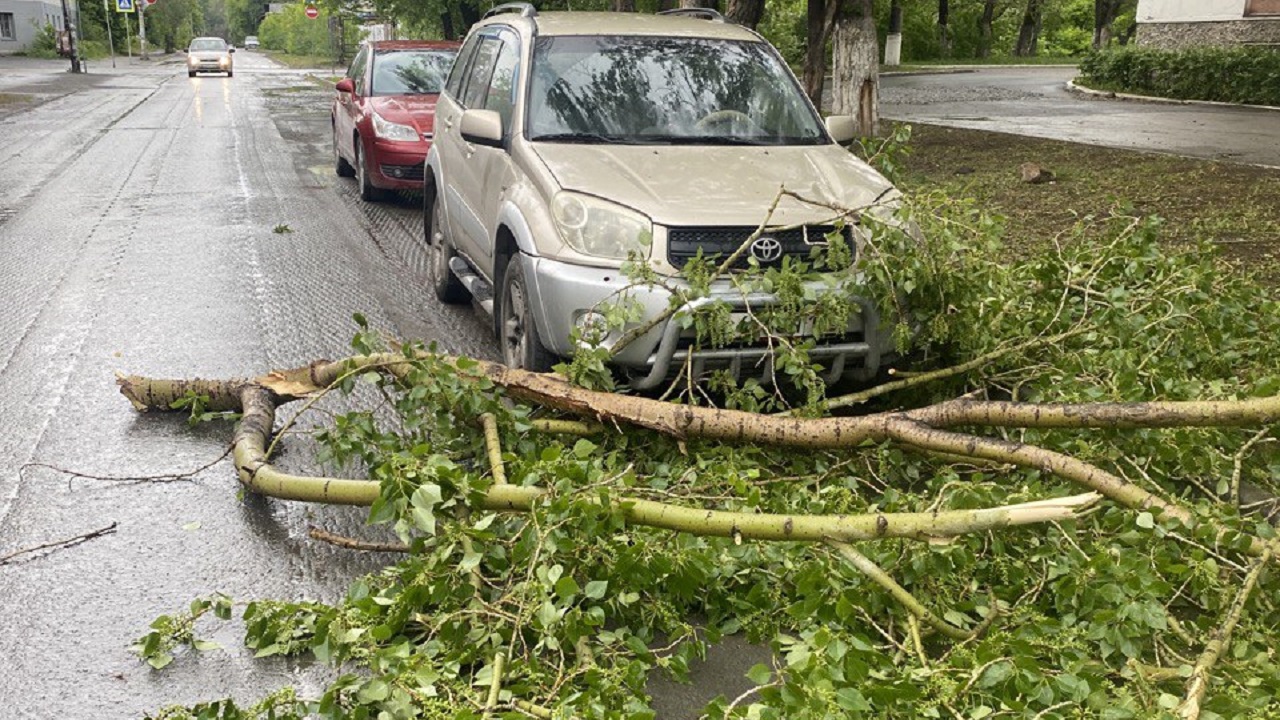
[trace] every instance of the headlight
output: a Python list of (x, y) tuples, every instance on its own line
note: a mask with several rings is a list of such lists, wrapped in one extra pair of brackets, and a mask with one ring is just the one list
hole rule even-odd
[(375, 135), (380, 138), (397, 141), (415, 142), (420, 139), (417, 130), (410, 126), (391, 122), (382, 118), (378, 113), (371, 112)]
[(614, 259), (626, 259), (632, 251), (643, 257), (647, 256), (652, 234), (652, 223), (647, 217), (626, 207), (591, 196), (570, 192), (559, 192), (552, 201), (552, 214), (562, 238), (574, 250), (585, 255)]
[(199, 61), (198, 60), (197, 58), (193, 56), (189, 56), (188, 59), (188, 64), (193, 65), (197, 65)]
[(230, 58), (226, 56), (224, 56), (219, 59), (219, 64), (222, 65), (228, 65), (230, 62)]

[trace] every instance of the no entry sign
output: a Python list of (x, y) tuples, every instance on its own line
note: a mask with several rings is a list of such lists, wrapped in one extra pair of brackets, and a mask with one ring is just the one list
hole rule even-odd
[(313, 5), (308, 5), (305, 10), (306, 17), (312, 19), (318, 18), (319, 12), (317, 7)]

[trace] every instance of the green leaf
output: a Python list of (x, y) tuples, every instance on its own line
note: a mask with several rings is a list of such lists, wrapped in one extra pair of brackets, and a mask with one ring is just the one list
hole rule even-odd
[(563, 577), (555, 583), (555, 592), (560, 599), (567, 601), (580, 592), (580, 588), (577, 582), (571, 577)]
[(608, 587), (608, 581), (591, 581), (587, 583), (584, 594), (586, 598), (593, 599), (601, 599), (605, 594)]
[(1149, 512), (1142, 512), (1137, 517), (1136, 523), (1138, 527), (1145, 529), (1150, 529), (1154, 527), (1155, 523), (1153, 514)]
[(761, 663), (755, 665), (748, 670), (745, 676), (757, 685), (762, 685), (766, 684), (771, 680), (773, 673), (772, 669), (766, 665)]
[(387, 683), (379, 679), (373, 679), (364, 685), (357, 693), (357, 698), (364, 704), (371, 704), (380, 702), (387, 699), (390, 694), (390, 689)]

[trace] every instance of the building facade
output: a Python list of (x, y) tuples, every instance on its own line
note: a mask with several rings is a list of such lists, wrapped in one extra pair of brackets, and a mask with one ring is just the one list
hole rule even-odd
[(45, 25), (52, 25), (57, 32), (63, 30), (64, 24), (61, 3), (55, 0), (0, 0), (0, 54), (12, 54), (28, 51)]
[(1280, 0), (1139, 0), (1137, 12), (1137, 40), (1140, 45), (1175, 49), (1200, 46), (1273, 45), (1280, 52)]

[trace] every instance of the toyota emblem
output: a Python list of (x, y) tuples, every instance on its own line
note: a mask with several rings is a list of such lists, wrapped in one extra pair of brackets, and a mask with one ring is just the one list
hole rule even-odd
[(761, 263), (770, 263), (779, 260), (783, 253), (783, 248), (781, 242), (775, 238), (770, 236), (762, 236), (753, 242), (750, 247), (751, 256)]

